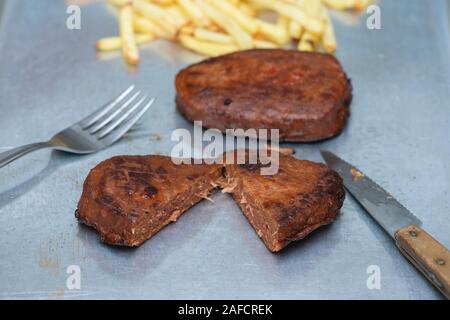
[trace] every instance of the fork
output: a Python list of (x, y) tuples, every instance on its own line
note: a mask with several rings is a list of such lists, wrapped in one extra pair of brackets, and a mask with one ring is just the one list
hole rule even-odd
[(9, 150), (0, 154), (0, 168), (17, 159), (35, 150), (46, 148), (51, 148), (62, 151), (78, 154), (86, 154), (95, 152), (109, 146), (121, 138), (143, 115), (154, 102), (155, 98), (150, 98), (146, 95), (141, 96), (141, 91), (136, 91), (134, 85), (132, 85), (108, 103), (80, 121), (59, 132), (48, 141), (29, 144)]

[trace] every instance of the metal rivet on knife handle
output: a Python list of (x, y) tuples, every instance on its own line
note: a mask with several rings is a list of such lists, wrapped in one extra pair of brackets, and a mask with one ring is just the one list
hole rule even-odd
[(443, 266), (441, 265), (445, 265), (445, 261), (442, 259), (437, 259), (436, 262), (437, 264)]

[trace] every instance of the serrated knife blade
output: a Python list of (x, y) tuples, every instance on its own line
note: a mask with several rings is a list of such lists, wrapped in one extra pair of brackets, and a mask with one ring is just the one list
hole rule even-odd
[(394, 238), (396, 245), (400, 251), (447, 299), (450, 299), (450, 251), (443, 245), (436, 240), (421, 227), (421, 221), (417, 218), (389, 193), (355, 167), (328, 151), (321, 151), (322, 156), (327, 164), (341, 176), (345, 187), (351, 194), (362, 206), (383, 228), (386, 232)]
[(343, 180), (346, 188), (353, 196), (378, 223), (383, 227), (386, 232), (394, 238), (397, 230), (409, 225), (421, 226), (422, 222), (417, 218), (389, 193), (356, 168), (332, 153), (327, 151), (321, 151), (322, 156), (329, 167), (339, 173)]

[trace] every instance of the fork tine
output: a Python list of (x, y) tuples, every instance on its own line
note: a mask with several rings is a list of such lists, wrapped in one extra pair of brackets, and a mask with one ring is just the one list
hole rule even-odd
[(137, 102), (123, 114), (120, 117), (104, 127), (98, 134), (98, 139), (101, 139), (108, 134), (118, 126), (125, 120), (146, 100), (148, 96), (146, 95)]
[(138, 91), (129, 99), (126, 102), (105, 118), (100, 120), (99, 121), (90, 131), (91, 135), (95, 133), (101, 129), (116, 117), (120, 112), (126, 108), (138, 97), (141, 92), (142, 91)]
[(83, 129), (85, 129), (91, 126), (121, 101), (136, 87), (133, 85), (131, 85), (117, 97), (106, 104), (89, 115), (80, 121), (79, 124)]
[(152, 98), (145, 106), (141, 108), (141, 110), (137, 112), (130, 118), (123, 123), (114, 133), (107, 135), (104, 139), (104, 140), (107, 144), (111, 144), (113, 143), (122, 137), (145, 113), (155, 100), (155, 98)]

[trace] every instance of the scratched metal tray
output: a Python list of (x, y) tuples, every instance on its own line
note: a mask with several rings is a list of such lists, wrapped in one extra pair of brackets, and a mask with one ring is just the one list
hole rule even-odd
[[(159, 40), (142, 50), (142, 62), (137, 70), (128, 70), (118, 55), (97, 57), (92, 45), (97, 38), (114, 34), (117, 28), (116, 19), (101, 1), (83, 1), (81, 30), (66, 29), (66, 2), (51, 0), (6, 1), (0, 34), (0, 150), (45, 139), (103, 103), (133, 82), (158, 98), (157, 102), (136, 129), (113, 147), (93, 155), (75, 156), (56, 152), (38, 151), (0, 170), (0, 298), (104, 298), (205, 299), (234, 298), (333, 299), (358, 298), (441, 299), (440, 295), (397, 251), (392, 241), (348, 195), (338, 220), (276, 255), (268, 252), (229, 195), (218, 193), (213, 196), (215, 203), (203, 201), (138, 249), (117, 248), (102, 244), (92, 229), (79, 225), (73, 215), (81, 192), (83, 180), (91, 167), (110, 156), (122, 154), (169, 154), (174, 142), (169, 141), (172, 130), (181, 127), (191, 129), (191, 125), (176, 112), (174, 104), (174, 76), (179, 69), (200, 58), (173, 44)], [(337, 54), (353, 81), (355, 98), (351, 108), (352, 116), (345, 131), (336, 139), (314, 144), (291, 144), (297, 151), (297, 157), (320, 161), (319, 148), (328, 149), (357, 165), (391, 192), (423, 221), (425, 228), (445, 245), (450, 247), (450, 146), (448, 142), (450, 118), (449, 11), (445, 1), (380, 1), (382, 30), (366, 29), (365, 15), (333, 14), (340, 48)], [(81, 269), (81, 290), (70, 290), (66, 285), (66, 268), (75, 264)], [(381, 271), (381, 289), (369, 290), (366, 283), (369, 265), (378, 265)]]

